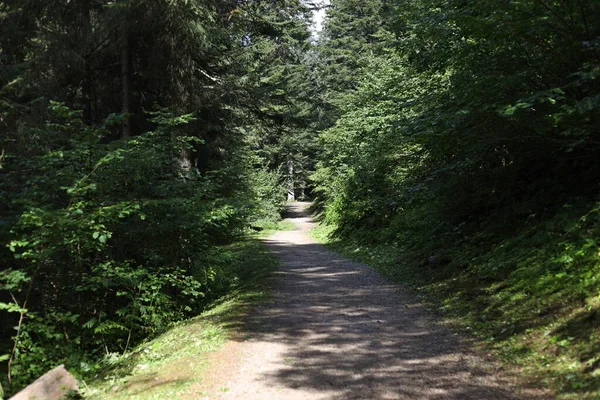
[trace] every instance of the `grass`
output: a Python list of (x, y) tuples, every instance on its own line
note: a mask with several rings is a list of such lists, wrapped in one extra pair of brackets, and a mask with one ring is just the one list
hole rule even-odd
[(285, 219), (276, 222), (272, 221), (261, 221), (254, 224), (254, 228), (258, 231), (257, 235), (261, 238), (266, 237), (277, 231), (282, 231), (293, 230), (295, 227), (294, 223), (289, 220)]
[[(195, 390), (200, 387), (211, 367), (210, 355), (222, 347), (226, 340), (243, 329), (244, 316), (253, 306), (269, 298), (271, 274), (277, 265), (277, 260), (268, 251), (256, 236), (230, 246), (233, 266), (240, 275), (242, 284), (213, 304), (202, 314), (189, 320), (180, 322), (161, 335), (138, 346), (132, 351), (122, 355), (111, 355), (105, 361), (106, 367), (104, 373), (93, 380), (82, 384), (85, 397), (92, 399), (159, 399), (196, 398)], [(279, 229), (286, 227), (285, 223), (274, 226)], [(262, 231), (260, 236), (266, 235), (270, 231)]]
[[(320, 225), (312, 232), (315, 238), (349, 257), (369, 264), (394, 281), (403, 283), (419, 293), (425, 301), (451, 319), (459, 329), (474, 337), (521, 377), (523, 382), (547, 388), (561, 399), (600, 399), (600, 220), (597, 205), (566, 206), (552, 217), (532, 219), (516, 230), (509, 232), (496, 229), (484, 229), (476, 231), (459, 241), (438, 241), (433, 238), (418, 238), (400, 235), (396, 244), (379, 244), (374, 240), (368, 240), (368, 232), (362, 232), (360, 238), (332, 238), (333, 226)], [(430, 256), (435, 256), (444, 262), (431, 262)]]

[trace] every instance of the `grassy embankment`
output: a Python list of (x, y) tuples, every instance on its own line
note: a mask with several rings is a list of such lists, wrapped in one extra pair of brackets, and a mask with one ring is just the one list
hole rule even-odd
[[(106, 366), (103, 374), (88, 382), (84, 381), (82, 385), (85, 397), (93, 399), (162, 399), (195, 398), (203, 395), (202, 388), (212, 365), (211, 354), (222, 347), (227, 339), (242, 332), (244, 316), (252, 306), (268, 299), (270, 295), (270, 275), (277, 266), (277, 260), (258, 239), (268, 236), (276, 230), (290, 229), (289, 222), (284, 221), (267, 227), (261, 233), (229, 246), (226, 253), (229, 258), (230, 273), (241, 283), (231, 286), (231, 291), (210, 306), (200, 315), (189, 320), (180, 322), (159, 336), (145, 342), (126, 354), (109, 357), (105, 360)], [(224, 391), (228, 388), (218, 388)]]
[(395, 244), (375, 244), (375, 233), (361, 232), (360, 239), (332, 238), (333, 227), (321, 225), (313, 233), (315, 237), (341, 253), (369, 264), (393, 280), (407, 285), (417, 292), (434, 308), (438, 309), (461, 329), (468, 332), (523, 376), (551, 390), (561, 399), (600, 399), (600, 210), (598, 204), (583, 204), (564, 207), (552, 217), (531, 217), (525, 224), (509, 230), (486, 222), (458, 240), (437, 240), (432, 236), (401, 235)]

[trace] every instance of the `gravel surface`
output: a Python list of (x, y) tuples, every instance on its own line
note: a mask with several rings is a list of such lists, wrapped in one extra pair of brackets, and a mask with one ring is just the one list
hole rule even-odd
[(305, 234), (314, 224), (304, 211), (308, 203), (296, 203), (289, 206), (289, 213), (298, 228), (293, 231), (278, 232), (265, 242), (281, 259), (273, 301), (257, 308), (248, 323), (249, 339), (237, 343), (235, 368), (229, 369), (229, 378), (224, 382), (215, 397), (226, 399), (460, 399), (517, 399), (508, 382), (493, 372), (496, 368), (492, 363), (473, 354), (453, 333), (436, 322), (435, 317), (408, 292), (400, 286), (392, 284), (368, 266), (351, 261), (327, 249)]

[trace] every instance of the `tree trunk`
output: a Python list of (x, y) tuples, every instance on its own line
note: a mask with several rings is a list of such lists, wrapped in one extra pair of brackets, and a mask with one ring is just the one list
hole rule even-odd
[(294, 164), (293, 160), (288, 160), (287, 162), (288, 174), (288, 189), (287, 200), (290, 201), (295, 201), (294, 175)]
[(124, 115), (124, 119), (122, 131), (122, 138), (129, 138), (131, 135), (131, 122), (130, 120), (131, 108), (131, 51), (129, 41), (128, 22), (125, 18), (122, 23), (121, 36), (121, 68), (122, 90), (122, 114)]
[(91, 68), (87, 59), (84, 66), (84, 74), (82, 91), (83, 93), (83, 117), (85, 124), (92, 125), (96, 119), (95, 114), (95, 92), (94, 85)]
[[(82, 55), (83, 59), (82, 97), (83, 109), (83, 118), (85, 123), (92, 125), (95, 120), (95, 92), (93, 76), (93, 72), (90, 63), (90, 59), (92, 56), (90, 49), (85, 48)], [(89, 42), (89, 38), (93, 35), (93, 31), (91, 23), (91, 15), (90, 0), (81, 0), (80, 4), (82, 20), (81, 35), (82, 42)]]

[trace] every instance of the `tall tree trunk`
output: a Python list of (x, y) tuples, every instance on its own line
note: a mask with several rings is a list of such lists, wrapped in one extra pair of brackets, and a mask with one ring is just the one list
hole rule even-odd
[(131, 110), (131, 52), (129, 40), (128, 23), (127, 19), (124, 18), (121, 29), (121, 69), (122, 91), (122, 113), (125, 117), (122, 130), (122, 138), (128, 138), (131, 136), (131, 122), (130, 118)]
[(83, 116), (84, 122), (91, 126), (95, 120), (95, 92), (93, 79), (92, 75), (92, 71), (89, 64), (89, 62), (86, 58), (84, 68), (84, 75), (82, 88), (83, 96)]
[(288, 189), (287, 200), (290, 201), (295, 201), (294, 175), (294, 164), (293, 160), (288, 160), (287, 162), (288, 174), (288, 180), (287, 178), (288, 185)]
[[(92, 56), (90, 48), (85, 48), (82, 55), (83, 59), (82, 99), (83, 105), (83, 120), (90, 126), (95, 120), (95, 91), (93, 77), (93, 72), (90, 63), (90, 59)], [(93, 34), (93, 31), (91, 23), (91, 9), (90, 0), (80, 0), (80, 4), (82, 20), (81, 33), (81, 40), (84, 42), (90, 43), (90, 39)]]

